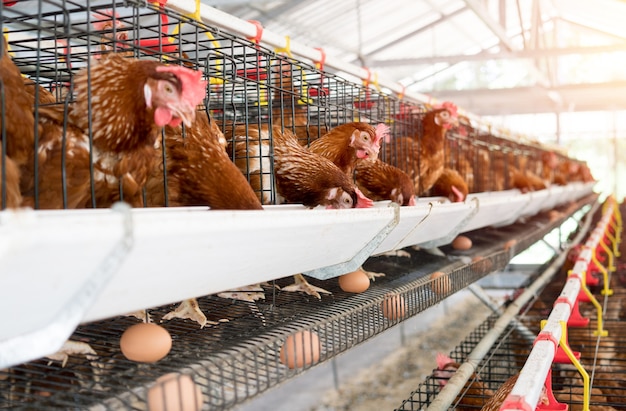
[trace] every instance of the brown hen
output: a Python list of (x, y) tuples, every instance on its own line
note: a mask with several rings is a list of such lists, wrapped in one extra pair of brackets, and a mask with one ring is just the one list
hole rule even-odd
[(441, 106), (430, 110), (421, 118), (422, 130), (421, 136), (417, 131), (414, 135), (396, 138), (389, 150), (385, 150), (385, 161), (398, 167), (407, 173), (413, 180), (417, 196), (432, 196), (431, 189), (443, 172), (445, 164), (445, 137), (446, 131), (456, 120), (456, 106), (449, 102), (444, 102)]
[(449, 168), (444, 168), (441, 174), (432, 186), (430, 191), (432, 196), (441, 196), (446, 197), (453, 202), (463, 202), (467, 196), (469, 190), (465, 180), (457, 171)]
[[(92, 64), (90, 74), (85, 69), (75, 76), (76, 101), (66, 108), (62, 106), (39, 108), (40, 127), (37, 182), (34, 177), (34, 168), (28, 171), (29, 178), (25, 186), (25, 204), (41, 208), (108, 207), (120, 199), (134, 206), (143, 206), (142, 191), (148, 178), (160, 161), (156, 148), (161, 129), (166, 125), (177, 126), (183, 121), (190, 126), (195, 118), (196, 107), (204, 99), (206, 82), (201, 79), (201, 73), (177, 66), (167, 66), (155, 61), (140, 60), (109, 54)], [(92, 139), (87, 138), (90, 131)]]
[(378, 157), (381, 141), (388, 130), (385, 125), (380, 124), (375, 127), (367, 123), (359, 122), (353, 122), (340, 125), (331, 129), (327, 134), (312, 142), (309, 146), (310, 151), (326, 158), (330, 160), (346, 174), (352, 177), (357, 161), (362, 160), (375, 161)]
[[(165, 126), (165, 141), (167, 172), (168, 206), (208, 206), (212, 209), (228, 209), (259, 210), (263, 207), (248, 182), (235, 164), (231, 161), (224, 148), (224, 137), (218, 126), (207, 113), (198, 113), (195, 122), (188, 128)], [(150, 205), (165, 206), (163, 175), (163, 165), (155, 170), (150, 178), (147, 191)]]
[(20, 190), (20, 167), (25, 165), (32, 156), (34, 144), (34, 125), (33, 106), (25, 86), (20, 70), (13, 62), (8, 52), (8, 44), (6, 39), (3, 35), (0, 63), (0, 83), (3, 94), (2, 104), (0, 108), (0, 130), (4, 131), (0, 137), (0, 210), (8, 207), (12, 208), (19, 207), (22, 201)]
[(379, 159), (373, 162), (369, 161), (359, 161), (356, 166), (355, 173), (355, 179), (358, 186), (365, 196), (375, 201), (379, 201), (390, 200), (402, 206), (414, 206), (416, 203), (413, 183), (410, 177), (404, 172), (398, 168), (388, 164)]
[(272, 130), (274, 146), (274, 170), (278, 192), (288, 203), (299, 203), (311, 208), (321, 205), (330, 208), (339, 208), (370, 207), (373, 202), (363, 196), (347, 174), (337, 167), (332, 161), (309, 150), (298, 143), (295, 135), (288, 130), (281, 131), (276, 125)]
[(20, 167), (31, 161), (34, 148), (35, 125), (34, 120), (32, 99), (27, 92), (24, 80), (19, 69), (12, 60), (8, 52), (8, 42), (3, 35), (0, 63), (0, 80), (4, 97), (0, 121), (0, 127), (5, 128), (5, 133), (1, 136), (6, 148), (5, 155), (9, 157)]

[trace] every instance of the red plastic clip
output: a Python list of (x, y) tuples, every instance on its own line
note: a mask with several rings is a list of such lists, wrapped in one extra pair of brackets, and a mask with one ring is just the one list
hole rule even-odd
[[(552, 388), (551, 368), (548, 372), (544, 385), (545, 389), (545, 397), (540, 399), (536, 409), (539, 410), (568, 411), (568, 404), (559, 403), (555, 397)], [(546, 401), (547, 399), (547, 404), (541, 400)]]
[(324, 79), (324, 74), (323, 74), (326, 57), (326, 54), (323, 48), (318, 47), (314, 48), (320, 52), (320, 61), (314, 61), (317, 68), (320, 72), (319, 86), (315, 87), (316, 86), (308, 86), (308, 92), (309, 96), (315, 97), (320, 96), (330, 96), (330, 91), (327, 87), (323, 87)]
[[(568, 357), (562, 348), (560, 344), (559, 344), (555, 353), (553, 361), (554, 363), (567, 364), (572, 363)], [(567, 333), (567, 329), (565, 326), (564, 330), (565, 334), (564, 339), (568, 347), (569, 347), (568, 337)], [(581, 356), (581, 353), (572, 351), (572, 353), (577, 360), (579, 360)]]
[(250, 40), (256, 44), (259, 45), (263, 34), (263, 27), (261, 23), (259, 21), (255, 20), (248, 20), (248, 22), (254, 24), (256, 28), (256, 33), (254, 37), (248, 37), (248, 40)]
[(355, 108), (363, 110), (368, 110), (372, 108), (375, 103), (370, 99), (370, 89), (369, 89), (371, 77), (371, 73), (369, 69), (364, 67), (364, 70), (366, 70), (367, 76), (363, 83), (365, 90), (365, 99), (362, 101), (356, 101), (352, 104), (354, 104)]
[[(573, 327), (584, 327), (588, 325), (591, 319), (583, 317), (580, 313), (579, 308), (579, 303), (578, 297), (572, 306), (570, 316), (568, 320), (567, 325)], [(583, 293), (587, 299), (589, 298)], [(580, 297), (580, 292), (579, 295)]]

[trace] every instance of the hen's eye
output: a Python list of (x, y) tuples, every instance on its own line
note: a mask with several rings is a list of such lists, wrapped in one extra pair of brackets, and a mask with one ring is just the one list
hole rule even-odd
[(362, 134), (362, 139), (367, 142), (368, 140), (369, 142), (369, 138), (370, 138), (368, 134)]
[(173, 93), (174, 91), (174, 89), (172, 85), (170, 84), (165, 84), (164, 89), (165, 92), (169, 94)]

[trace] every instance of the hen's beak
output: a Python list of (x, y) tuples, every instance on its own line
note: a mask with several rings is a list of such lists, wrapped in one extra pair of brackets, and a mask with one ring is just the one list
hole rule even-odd
[(196, 109), (186, 102), (182, 101), (180, 103), (170, 106), (171, 111), (174, 115), (182, 120), (186, 127), (191, 127), (195, 120), (196, 114)]

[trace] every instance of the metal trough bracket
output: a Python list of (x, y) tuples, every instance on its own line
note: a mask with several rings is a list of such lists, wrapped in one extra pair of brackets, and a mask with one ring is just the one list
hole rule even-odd
[(347, 261), (333, 265), (320, 268), (304, 272), (302, 274), (321, 280), (329, 279), (357, 270), (373, 253), (392, 230), (396, 227), (399, 222), (400, 216), (400, 206), (393, 202), (388, 205), (394, 208), (394, 216), (384, 228), (378, 233), (351, 259)]
[(61, 347), (73, 333), (87, 311), (128, 254), (133, 244), (132, 220), (131, 207), (124, 203), (115, 203), (112, 208), (113, 212), (123, 213), (123, 236), (112, 250), (96, 268), (93, 273), (57, 315), (55, 321), (35, 331), (2, 341), (0, 341), (0, 369), (6, 368), (52, 354)]
[(462, 220), (460, 221), (450, 233), (443, 237), (423, 243), (417, 245), (422, 248), (434, 248), (442, 245), (446, 245), (451, 243), (454, 239), (476, 214), (478, 213), (480, 204), (478, 197), (474, 197), (470, 200), (476, 203), (476, 207)]

